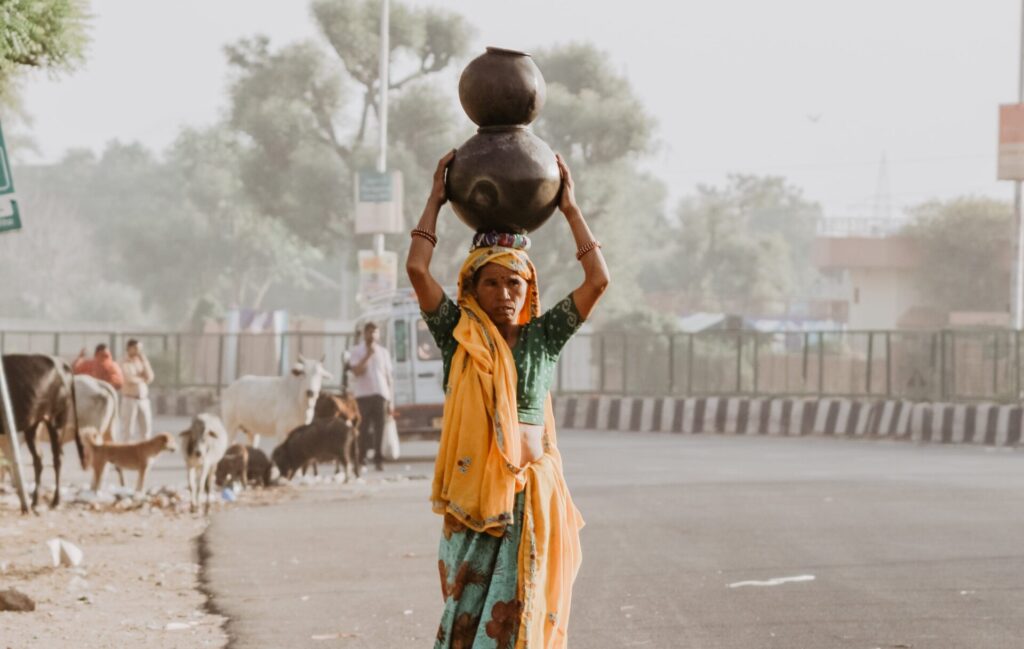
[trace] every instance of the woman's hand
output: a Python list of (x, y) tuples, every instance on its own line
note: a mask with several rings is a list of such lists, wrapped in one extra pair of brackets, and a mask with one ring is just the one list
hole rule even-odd
[(447, 202), (447, 195), (445, 183), (445, 176), (447, 167), (455, 157), (455, 150), (453, 149), (440, 159), (434, 174), (433, 179), (432, 187), (428, 201), (439, 208)]
[(562, 181), (562, 188), (558, 206), (561, 212), (567, 216), (572, 212), (579, 212), (579, 207), (576, 201), (574, 190), (575, 186), (569, 169), (564, 159), (560, 154), (556, 154), (556, 159), (559, 169)]

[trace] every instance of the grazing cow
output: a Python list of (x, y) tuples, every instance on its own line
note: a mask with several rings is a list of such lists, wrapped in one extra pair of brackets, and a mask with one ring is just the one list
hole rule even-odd
[(199, 503), (199, 489), (205, 489), (206, 497), (204, 513), (209, 513), (211, 491), (215, 477), (215, 468), (225, 454), (228, 444), (228, 436), (220, 419), (214, 415), (204, 413), (195, 416), (189, 429), (180, 433), (187, 471), (190, 496), (190, 510), (196, 513)]
[[(314, 420), (327, 420), (339, 418), (349, 421), (352, 425), (352, 441), (347, 443), (352, 445), (353, 457), (358, 458), (359, 454), (361, 441), (360, 434), (361, 415), (357, 401), (350, 391), (346, 390), (341, 395), (330, 393), (322, 392), (317, 399), (314, 411)], [(316, 464), (312, 463), (312, 468), (314, 475), (318, 475)], [(340, 469), (340, 465), (336, 465), (336, 474)], [(302, 474), (305, 474), (305, 467)]]
[(218, 463), (216, 471), (216, 484), (221, 487), (237, 480), (246, 485), (252, 483), (265, 487), (271, 484), (273, 466), (264, 452), (259, 449), (236, 444), (228, 448), (223, 459)]
[[(119, 404), (118, 393), (112, 385), (102, 380), (84, 374), (74, 375), (75, 397), (75, 404), (80, 430), (91, 427), (100, 432), (103, 442), (107, 443), (119, 441)], [(70, 441), (66, 438), (63, 443)]]
[(238, 379), (226, 388), (222, 396), (221, 411), (226, 430), (232, 437), (240, 430), (246, 434), (250, 446), (258, 447), (260, 435), (282, 438), (297, 426), (309, 423), (313, 419), (314, 406), (323, 381), (332, 377), (323, 367), (322, 362), (300, 358), (287, 375), (279, 377), (246, 375)]
[(272, 459), (283, 477), (290, 480), (297, 471), (312, 463), (321, 462), (335, 462), (338, 467), (344, 461), (346, 482), (353, 471), (356, 477), (360, 477), (360, 468), (357, 462), (356, 447), (356, 434), (351, 422), (344, 418), (315, 420), (309, 424), (301, 426), (292, 431), (284, 441), (272, 452)]
[(62, 440), (65, 430), (70, 429), (69, 438), (74, 440), (84, 470), (85, 466), (84, 448), (79, 434), (74, 403), (75, 390), (70, 366), (58, 358), (37, 354), (9, 354), (2, 357), (12, 403), (16, 430), (22, 433), (33, 460), (35, 483), (32, 498), (32, 508), (37, 507), (43, 467), (41, 453), (37, 446), (37, 431), (41, 425), (46, 427), (52, 452), (55, 478), (55, 489), (51, 507), (57, 507), (60, 499), (60, 474), (62, 462)]

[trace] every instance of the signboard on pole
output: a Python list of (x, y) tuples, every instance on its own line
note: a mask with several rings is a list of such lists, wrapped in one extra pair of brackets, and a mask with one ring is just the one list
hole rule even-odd
[[(17, 201), (4, 199), (0, 208), (0, 232), (19, 230), (21, 226), (20, 216)], [(5, 196), (14, 193), (14, 186), (8, 156), (2, 132), (0, 129), (0, 196)]]
[(999, 180), (1024, 180), (1024, 103), (1001, 105), (999, 111), (999, 133), (998, 166), (997, 176)]
[(382, 173), (375, 171), (361, 171), (356, 174), (355, 183), (355, 226), (356, 234), (390, 234), (402, 232), (404, 228), (402, 214), (403, 184), (401, 171), (393, 171)]
[(383, 251), (379, 253), (372, 250), (360, 250), (358, 254), (359, 276), (359, 285), (358, 294), (361, 301), (366, 302), (380, 296), (392, 293), (397, 289), (398, 255), (392, 251)]

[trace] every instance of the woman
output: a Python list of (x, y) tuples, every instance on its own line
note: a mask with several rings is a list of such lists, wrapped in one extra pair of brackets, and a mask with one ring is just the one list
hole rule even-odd
[(426, 207), (413, 235), (406, 267), (425, 319), (443, 355), (446, 403), (432, 491), (433, 509), (445, 517), (438, 561), (445, 607), (435, 648), (552, 649), (565, 647), (572, 584), (580, 563), (579, 530), (584, 524), (565, 486), (556, 440), (549, 390), (557, 358), (563, 346), (591, 312), (610, 281), (607, 266), (575, 200), (573, 179), (562, 157), (557, 158), (563, 182), (559, 205), (571, 228), (585, 275), (582, 285), (541, 316), (536, 272), (526, 253), (528, 239), (521, 235), (477, 233), (472, 249), (459, 274), (457, 304), (448, 297), (429, 271), (439, 210), (446, 201), (444, 171), (455, 155), (453, 151), (439, 161)]

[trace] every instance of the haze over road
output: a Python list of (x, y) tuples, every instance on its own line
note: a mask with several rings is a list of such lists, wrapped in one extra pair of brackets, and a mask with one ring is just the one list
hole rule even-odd
[[(905, 647), (993, 649), (1017, 646), (1024, 632), (1020, 609), (1024, 579), (1024, 479), (1020, 454), (1005, 450), (846, 440), (568, 432), (561, 435), (567, 479), (588, 524), (583, 533), (584, 562), (575, 589), (570, 646), (589, 648), (660, 647), (705, 649), (886, 648)], [(295, 501), (271, 507), (230, 509), (216, 514), (206, 537), (206, 577), (217, 607), (230, 616), (235, 648), (292, 647), (414, 648), (432, 644), (441, 607), (435, 555), (441, 520), (427, 508), (428, 479), (351, 486), (317, 486)], [(406, 446), (406, 450), (425, 459), (389, 469), (388, 475), (431, 475), (430, 444)]]

